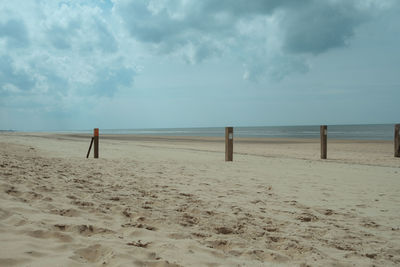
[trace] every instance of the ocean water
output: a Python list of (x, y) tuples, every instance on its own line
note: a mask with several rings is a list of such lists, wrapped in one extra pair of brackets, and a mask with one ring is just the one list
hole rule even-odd
[[(328, 125), (328, 138), (336, 139), (365, 140), (393, 140), (394, 132), (394, 124), (372, 124), (370, 125)], [(316, 126), (269, 126), (247, 127), (234, 127), (234, 137), (258, 137), (293, 138), (319, 138), (320, 134), (320, 125)], [(100, 133), (107, 134), (130, 134), (164, 136), (196, 136), (219, 137), (224, 136), (224, 127), (212, 127), (208, 128), (175, 128), (153, 129), (100, 129)], [(80, 131), (83, 132), (92, 132), (90, 131)]]

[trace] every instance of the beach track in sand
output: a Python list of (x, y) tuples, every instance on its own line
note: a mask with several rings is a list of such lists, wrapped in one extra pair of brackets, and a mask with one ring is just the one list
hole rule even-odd
[(280, 266), (400, 266), (400, 159), (393, 158), (393, 148), (390, 142), (368, 141), (336, 141), (328, 145), (328, 160), (319, 160), (319, 143), (315, 140), (255, 140), (235, 139), (233, 162), (224, 162), (224, 142), (217, 138), (167, 138), (116, 136), (100, 137), (100, 159), (85, 158), (90, 140), (89, 136), (36, 133), (1, 133), (0, 139), (0, 266)]

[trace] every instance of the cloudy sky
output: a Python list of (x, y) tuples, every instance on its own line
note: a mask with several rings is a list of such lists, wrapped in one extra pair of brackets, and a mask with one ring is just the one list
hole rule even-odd
[(69, 1), (27, 0), (1, 1), (0, 6), (0, 129), (33, 130), (66, 130), (99, 128), (134, 128), (281, 125), (380, 123), (400, 122), (400, 1), (396, 0), (143, 0), (73, 0)]

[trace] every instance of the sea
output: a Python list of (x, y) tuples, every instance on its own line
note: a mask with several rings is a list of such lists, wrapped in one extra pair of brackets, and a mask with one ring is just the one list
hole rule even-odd
[[(394, 136), (394, 124), (364, 124), (362, 125), (328, 125), (328, 138), (346, 140), (393, 140)], [(275, 138), (319, 138), (320, 134), (320, 125), (311, 125), (307, 126), (267, 126), (245, 127), (234, 127), (234, 137), (261, 138), (266, 138), (270, 137)], [(144, 129), (100, 129), (100, 134), (132, 134), (143, 135), (166, 136), (193, 136), (216, 137), (222, 137), (225, 133), (224, 127), (203, 127), (201, 128), (166, 128)], [(83, 131), (73, 131), (76, 132), (85, 132), (89, 133), (93, 130), (87, 130)]]

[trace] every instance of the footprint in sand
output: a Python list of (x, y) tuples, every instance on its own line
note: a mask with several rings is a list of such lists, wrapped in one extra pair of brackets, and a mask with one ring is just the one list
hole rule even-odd
[(74, 209), (53, 209), (55, 210), (51, 210), (50, 213), (55, 214), (57, 214), (61, 216), (71, 217), (75, 217), (80, 215), (80, 212)]
[(168, 237), (174, 239), (180, 240), (181, 239), (190, 239), (191, 237), (191, 235), (190, 234), (186, 234), (181, 232), (177, 232), (169, 234), (168, 233)]
[(85, 201), (75, 200), (76, 201), (72, 201), (71, 203), (77, 206), (82, 207), (90, 207), (94, 206), (94, 203)]
[(375, 222), (370, 220), (364, 219), (363, 221), (362, 219), (361, 225), (367, 228), (376, 228), (380, 227), (380, 225), (376, 223)]
[(234, 230), (231, 228), (223, 226), (224, 227), (219, 227), (215, 228), (216, 233), (220, 234), (224, 234), (225, 235), (234, 233)]
[(275, 251), (269, 250), (251, 250), (245, 253), (246, 254), (252, 258), (263, 261), (270, 262), (277, 262), (282, 263), (286, 262), (290, 260), (290, 258), (284, 254)]
[(317, 221), (318, 219), (318, 217), (314, 215), (307, 213), (303, 213), (297, 217), (297, 219), (303, 222), (308, 222)]
[(98, 234), (114, 234), (115, 232), (109, 229), (95, 226), (91, 225), (72, 225), (60, 224), (56, 224), (52, 226), (55, 228), (53, 229), (65, 232), (74, 232), (79, 234), (83, 236), (90, 236)]
[(199, 223), (199, 219), (186, 213), (184, 213), (182, 217), (182, 221), (180, 223), (180, 225), (187, 227), (185, 226), (191, 226), (195, 225)]
[(43, 197), (44, 196), (40, 194), (32, 191), (24, 193), (24, 196), (28, 198), (29, 200), (33, 200), (42, 199)]
[(71, 258), (78, 261), (83, 262), (98, 263), (107, 264), (108, 260), (112, 258), (113, 257), (115, 253), (114, 252), (111, 248), (107, 248), (99, 244), (94, 244), (96, 245), (87, 246), (89, 247), (79, 249), (74, 251), (75, 256), (72, 256)]
[(143, 248), (147, 248), (150, 243), (151, 245), (151, 242), (143, 242), (140, 240), (136, 241), (128, 242), (127, 245), (132, 246), (140, 247)]
[(152, 226), (139, 223), (125, 223), (127, 224), (122, 224), (121, 227), (126, 228), (128, 227), (141, 228), (151, 231), (156, 231), (157, 229), (157, 228)]
[(5, 190), (5, 193), (12, 196), (17, 196), (17, 197), (21, 195), (22, 193), (19, 191), (13, 186), (9, 187), (9, 188)]
[(46, 239), (52, 238), (56, 239), (61, 242), (68, 242), (68, 243), (73, 241), (73, 238), (70, 236), (66, 234), (58, 232), (59, 231), (41, 230), (35, 230), (31, 231), (25, 231), (26, 234), (30, 236), (35, 238)]

